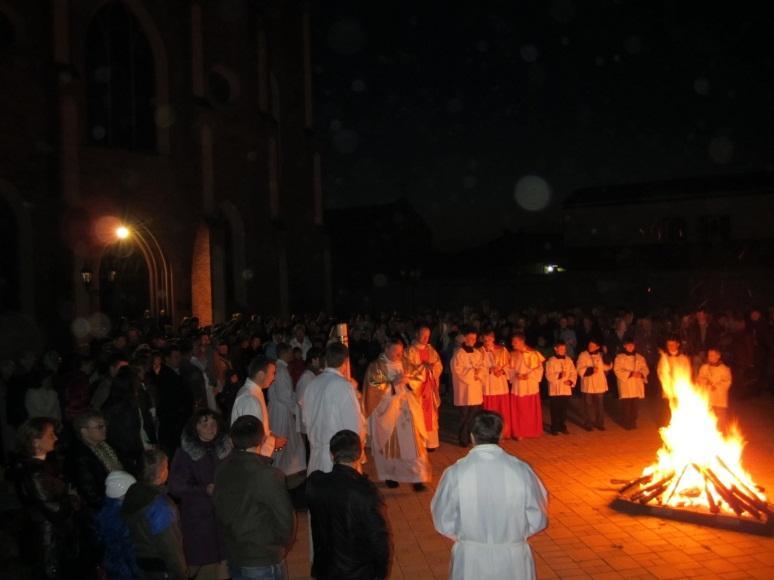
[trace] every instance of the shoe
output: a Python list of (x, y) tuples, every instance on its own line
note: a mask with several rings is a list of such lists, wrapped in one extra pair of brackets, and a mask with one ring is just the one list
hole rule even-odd
[(563, 435), (569, 435), (569, 432), (567, 428), (565, 428), (560, 431)]
[(559, 432), (558, 430), (551, 430), (550, 433), (551, 435), (556, 436), (560, 433)]
[(399, 483), (397, 481), (391, 480), (386, 480), (385, 483), (387, 487), (392, 489), (397, 488), (399, 487)]
[(414, 483), (412, 487), (414, 492), (423, 492), (427, 490), (426, 484), (422, 483)]
[(601, 431), (605, 431), (606, 430), (604, 426), (596, 426), (597, 429)]
[(589, 432), (593, 430), (592, 426), (589, 424), (587, 424), (583, 426), (583, 428), (585, 431), (589, 431)]
[(429, 453), (433, 453), (438, 449), (436, 448), (427, 448), (427, 452)]

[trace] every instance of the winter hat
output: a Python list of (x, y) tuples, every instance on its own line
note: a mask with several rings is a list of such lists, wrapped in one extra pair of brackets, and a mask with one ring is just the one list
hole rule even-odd
[(107, 477), (105, 482), (106, 488), (106, 496), (109, 498), (120, 498), (124, 496), (132, 485), (136, 483), (136, 479), (130, 474), (124, 471), (112, 471)]

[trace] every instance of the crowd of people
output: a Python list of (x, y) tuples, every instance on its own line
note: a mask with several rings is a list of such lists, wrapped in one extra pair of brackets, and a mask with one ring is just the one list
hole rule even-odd
[[(441, 443), (439, 409), (444, 401), (459, 408), (458, 445), (475, 448), (442, 477), (431, 507), (437, 531), (458, 540), (461, 527), (473, 539), (482, 523), (458, 512), (460, 487), (497, 470), (518, 481), (516, 495), (528, 494), (527, 509), (518, 528), (507, 529), (508, 541), (522, 541), (545, 526), (545, 491), (532, 470), (496, 446), (502, 438), (539, 437), (544, 433), (542, 400), (548, 397), (551, 435), (568, 434), (567, 417), (573, 397), (579, 396), (583, 429), (605, 429), (605, 395), (610, 390), (619, 401), (618, 419), (627, 430), (637, 426), (637, 401), (649, 394), (664, 400), (663, 420), (667, 421), (672, 374), (684, 370), (706, 391), (719, 419), (724, 422), (729, 396), (757, 396), (774, 383), (774, 311), (662, 313), (637, 318), (628, 310), (501, 313), (486, 307), (454, 313), (426, 312), (411, 318), (391, 313), (350, 316), (347, 337), (331, 337), (338, 321), (324, 314), (290, 319), (237, 315), (227, 322), (203, 329), (194, 317), (172, 330), (168, 320), (117, 321), (115, 333), (61, 358), (57, 351), (21, 353), (16, 361), (0, 361), (0, 428), (4, 461), (24, 510), (21, 552), (41, 578), (93, 577), (124, 578), (285, 578), (285, 557), (295, 537), (295, 510), (310, 510), (314, 551), (313, 572), (316, 578), (385, 578), (391, 557), (386, 512), (379, 490), (361, 472), (368, 445), (376, 479), (392, 489), (405, 483), (421, 494), (432, 477), (431, 455)], [(454, 551), (455, 578), (470, 577), (483, 563), (474, 542)], [(527, 549), (504, 557), (503, 563), (532, 565)], [(487, 513), (490, 497), (477, 499), (481, 513)]]

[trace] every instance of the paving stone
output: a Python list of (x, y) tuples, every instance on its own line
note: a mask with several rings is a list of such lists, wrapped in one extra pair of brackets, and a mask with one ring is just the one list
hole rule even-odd
[[(662, 578), (743, 578), (774, 579), (774, 538), (754, 536), (644, 516), (633, 516), (614, 511), (608, 506), (616, 494), (609, 480), (634, 478), (655, 459), (660, 443), (657, 428), (646, 411), (637, 431), (625, 431), (611, 421), (606, 432), (585, 432), (571, 424), (569, 437), (546, 437), (504, 443), (504, 449), (530, 464), (545, 483), (549, 493), (549, 528), (530, 541), (539, 578), (625, 578), (631, 580)], [(429, 509), (432, 493), (444, 469), (465, 454), (465, 450), (444, 442), (438, 452), (431, 455), (434, 477), (428, 493), (414, 493), (407, 484), (393, 491), (379, 485), (386, 501), (396, 553), (391, 579), (447, 578), (452, 542), (434, 532)], [(774, 410), (774, 399), (762, 398), (744, 402), (736, 411), (746, 441), (744, 464), (759, 484), (774, 490)], [(308, 518), (303, 514), (298, 521), (298, 541), (290, 553), (288, 561), (291, 578), (308, 578)], [(373, 470), (373, 462), (368, 462), (367, 471)]]

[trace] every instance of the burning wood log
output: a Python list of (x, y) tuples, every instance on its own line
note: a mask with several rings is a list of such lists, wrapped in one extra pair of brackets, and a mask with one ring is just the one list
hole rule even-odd
[(748, 499), (745, 495), (740, 492), (737, 487), (733, 485), (730, 487), (730, 491), (733, 496), (742, 506), (747, 511), (757, 519), (761, 520), (762, 517), (759, 511)]
[(718, 456), (716, 458), (719, 464), (736, 480), (739, 487), (737, 493), (743, 496), (746, 500), (750, 502), (758, 509), (771, 514), (770, 509), (765, 501), (761, 500), (759, 496), (745, 484), (738, 475), (738, 474), (729, 468), (722, 458)]
[(659, 494), (653, 494), (653, 492), (659, 489), (663, 492), (669, 481), (675, 476), (675, 472), (671, 472), (655, 483), (647, 487), (641, 489), (630, 497), (631, 501), (638, 501), (645, 496), (651, 496), (648, 501)]
[(664, 503), (668, 505), (677, 490), (682, 479), (689, 465), (686, 464), (683, 468), (678, 479), (677, 480), (673, 488), (671, 493), (667, 499)]
[[(624, 493), (636, 485), (646, 483), (652, 479), (653, 475), (652, 473), (627, 482), (618, 492), (622, 494)], [(611, 484), (615, 482), (611, 480)]]
[(741, 504), (719, 479), (710, 468), (699, 468), (704, 475), (710, 482), (721, 497), (738, 516), (741, 516), (745, 510)]
[(713, 495), (709, 492), (709, 486), (705, 477), (705, 482), (704, 488), (706, 496), (708, 501), (709, 507), (709, 511), (713, 514), (718, 514), (720, 510), (715, 500)]

